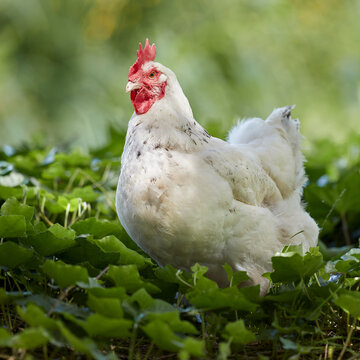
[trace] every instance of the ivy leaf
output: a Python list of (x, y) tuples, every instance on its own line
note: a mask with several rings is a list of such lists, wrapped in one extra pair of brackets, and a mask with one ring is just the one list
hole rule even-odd
[(236, 344), (240, 344), (243, 345), (253, 341), (256, 339), (254, 334), (250, 331), (246, 329), (245, 325), (243, 320), (238, 320), (238, 321), (230, 323), (228, 323), (225, 327), (223, 336), (226, 340), (232, 338), (232, 342)]
[(136, 291), (127, 301), (127, 303), (132, 303), (136, 302), (140, 307), (141, 313), (141, 317), (145, 317), (147, 320), (152, 321), (159, 320), (169, 325), (172, 330), (178, 333), (182, 333), (197, 334), (198, 332), (194, 326), (190, 322), (181, 320), (177, 311), (175, 307), (168, 303), (160, 299), (154, 299), (148, 294), (146, 290), (142, 288)]
[(356, 291), (347, 290), (343, 289), (339, 294), (339, 296), (334, 300), (335, 304), (339, 306), (341, 308), (347, 313), (358, 319), (360, 319), (360, 292)]
[(52, 255), (65, 250), (72, 247), (76, 245), (75, 236), (75, 231), (71, 229), (66, 229), (59, 224), (55, 224), (49, 228), (45, 231), (37, 234), (31, 237), (30, 243), (35, 249), (39, 253), (44, 256)]
[(59, 196), (57, 202), (57, 203), (63, 210), (67, 210), (67, 209), (71, 212), (73, 212), (78, 209), (79, 204), (79, 200), (78, 198), (74, 198), (68, 199), (67, 197), (63, 196)]
[(46, 179), (51, 180), (59, 178), (63, 178), (65, 173), (66, 173), (65, 169), (62, 164), (58, 162), (53, 162), (55, 163), (50, 164), (46, 169), (42, 171), (41, 176), (42, 178)]
[(25, 263), (31, 259), (35, 251), (23, 247), (18, 245), (11, 241), (9, 241), (0, 245), (0, 265), (5, 266), (9, 268), (15, 268), (21, 264)]
[(231, 286), (237, 286), (242, 282), (249, 280), (249, 277), (245, 271), (238, 271), (234, 273), (233, 268), (232, 270), (231, 266), (226, 263), (223, 267), (225, 270), (227, 274), (229, 282), (230, 285), (231, 283)]
[[(154, 272), (157, 278), (165, 282), (177, 284), (181, 284), (181, 282), (177, 276), (176, 275), (178, 270), (168, 264), (164, 267), (160, 267), (156, 268)], [(182, 272), (183, 276), (184, 272)]]
[(125, 287), (130, 293), (134, 292), (139, 289), (143, 287), (150, 293), (155, 293), (161, 291), (158, 287), (152, 284), (141, 279), (140, 275), (136, 266), (137, 265), (128, 265), (118, 266), (110, 265), (108, 273), (109, 277), (112, 278), (116, 285)]
[(181, 320), (179, 314), (174, 307), (171, 312), (166, 312), (158, 313), (154, 311), (154, 310), (150, 308), (147, 313), (146, 318), (151, 321), (159, 320), (162, 322), (167, 324), (171, 329), (173, 331), (177, 333), (192, 334), (197, 335), (198, 331), (195, 326), (191, 323), (187, 321)]
[(74, 334), (60, 321), (58, 321), (58, 326), (62, 334), (71, 345), (72, 345), (75, 350), (93, 357), (96, 360), (106, 360), (106, 357), (98, 350), (96, 345), (94, 341), (93, 341), (89, 338), (80, 338), (78, 337)]
[(119, 224), (111, 222), (107, 220), (98, 220), (93, 217), (87, 219), (78, 221), (71, 227), (79, 234), (92, 234), (96, 238), (101, 238), (109, 235), (123, 232), (121, 227)]
[(56, 284), (63, 288), (76, 284), (76, 282), (88, 282), (88, 274), (87, 269), (78, 265), (70, 265), (66, 264), (61, 261), (56, 262), (51, 260), (46, 260), (46, 261), (42, 268), (44, 273), (54, 280)]
[(26, 235), (26, 220), (24, 216), (22, 215), (2, 215), (4, 216), (0, 216), (0, 238), (8, 238), (25, 237)]
[(159, 320), (155, 320), (150, 322), (146, 325), (141, 328), (152, 340), (160, 349), (170, 351), (177, 351), (181, 347), (182, 339), (176, 335), (174, 333), (169, 326), (165, 323)]
[[(199, 283), (198, 282), (196, 286), (186, 294), (186, 296), (192, 304), (198, 308), (206, 310), (212, 310), (226, 308), (230, 308), (234, 310), (255, 311), (258, 305), (246, 298), (246, 297), (237, 287), (233, 287), (221, 289), (219, 289), (215, 283), (208, 287), (204, 286), (200, 288), (198, 287)], [(207, 284), (214, 283), (212, 282)]]
[(11, 344), (12, 336), (7, 330), (1, 327), (0, 330), (0, 347), (8, 347), (12, 346)]
[(76, 198), (80, 198), (82, 201), (91, 202), (95, 201), (99, 196), (99, 194), (95, 192), (91, 186), (87, 186), (80, 188), (81, 187), (74, 188), (70, 193), (64, 194), (67, 198), (71, 199)]
[(219, 344), (219, 348), (217, 360), (227, 360), (228, 358), (231, 354), (231, 347), (229, 342), (220, 342)]
[(123, 311), (120, 299), (112, 298), (107, 298), (103, 297), (99, 298), (91, 294), (89, 294), (88, 299), (88, 305), (93, 311), (110, 318), (122, 318), (123, 316)]
[(128, 248), (117, 238), (113, 235), (110, 235), (98, 240), (94, 241), (103, 251), (108, 252), (116, 252), (120, 253), (119, 264), (127, 265), (128, 264), (135, 264), (139, 268), (144, 267), (149, 261), (140, 254), (133, 250)]
[(50, 296), (43, 293), (44, 294), (38, 294), (34, 295), (24, 296), (15, 300), (16, 304), (24, 307), (31, 303), (36, 304), (39, 308), (44, 309), (47, 313), (51, 309), (55, 309), (53, 313), (63, 314), (68, 313), (79, 318), (86, 318), (89, 314), (88, 308), (78, 306), (78, 305), (71, 303), (60, 301), (56, 298)]
[(9, 198), (13, 197), (17, 199), (21, 199), (23, 196), (23, 189), (19, 187), (12, 187), (4, 186), (0, 185), (0, 198), (5, 200)]
[(51, 338), (49, 334), (44, 328), (40, 327), (30, 328), (26, 329), (12, 337), (7, 346), (14, 347), (12, 348), (34, 349), (46, 344)]
[(304, 256), (302, 256), (302, 245), (297, 246), (291, 246), (285, 247), (283, 251), (272, 258), (272, 262), (274, 271), (271, 274), (271, 279), (275, 282), (288, 282), (297, 281), (312, 276), (323, 264), (323, 258), (318, 247), (310, 249), (308, 253)]
[(32, 218), (34, 214), (34, 207), (23, 204), (20, 203), (16, 198), (12, 197), (7, 200), (1, 207), (1, 212), (0, 210), (1, 215), (22, 215), (25, 217), (26, 221), (31, 221)]
[(112, 222), (105, 219), (99, 220), (93, 217), (87, 219), (78, 221), (71, 226), (79, 235), (84, 234), (84, 235), (91, 234), (95, 238), (104, 238), (105, 236), (112, 235), (116, 236), (119, 239), (129, 248), (136, 250), (139, 250), (135, 243), (131, 240), (117, 220)]
[(0, 288), (0, 305), (4, 304), (8, 304), (6, 303), (10, 302), (10, 298), (6, 292), (3, 288)]
[(82, 326), (87, 332), (91, 336), (114, 337), (123, 338), (121, 339), (127, 338), (131, 336), (130, 330), (132, 326), (132, 321), (126, 319), (112, 318), (106, 317), (100, 314), (95, 313), (89, 316)]
[[(141, 310), (143, 310), (151, 308), (155, 303), (155, 299), (151, 297), (151, 295), (143, 288), (142, 288), (138, 290), (133, 294), (132, 294), (129, 300), (129, 302), (137, 302), (139, 305)], [(167, 303), (171, 308), (172, 309), (171, 305)], [(166, 309), (169, 311), (169, 308)]]
[(43, 327), (49, 330), (53, 330), (57, 329), (57, 324), (56, 320), (50, 318), (45, 314), (41, 308), (36, 305), (32, 303), (28, 303), (26, 308), (17, 307), (17, 312), (26, 323), (34, 327)]
[(358, 248), (354, 248), (349, 251), (343, 255), (341, 257), (339, 260), (335, 261), (335, 266), (338, 271), (342, 273), (346, 274), (347, 277), (356, 277), (360, 275), (360, 249)]
[(88, 166), (90, 165), (91, 157), (87, 154), (83, 153), (78, 150), (74, 150), (69, 154), (63, 153), (59, 153), (55, 154), (55, 160), (60, 161), (65, 164), (69, 165), (78, 166)]
[(199, 340), (191, 337), (187, 337), (183, 342), (182, 347), (184, 347), (180, 350), (179, 355), (179, 359), (181, 360), (186, 359), (190, 359), (190, 356), (202, 357), (205, 356), (205, 344), (204, 340)]
[(119, 260), (120, 254), (116, 252), (105, 252), (98, 246), (97, 241), (92, 240), (90, 236), (89, 238), (82, 236), (75, 238), (76, 245), (67, 249), (57, 256), (67, 262), (76, 264), (83, 262), (85, 258), (90, 264), (96, 268), (101, 269), (105, 268), (108, 264), (117, 264)]
[(122, 287), (111, 287), (107, 288), (101, 287), (94, 287), (89, 289), (88, 290), (89, 294), (91, 294), (98, 298), (115, 298), (121, 300), (123, 300), (129, 296), (126, 293), (126, 289)]

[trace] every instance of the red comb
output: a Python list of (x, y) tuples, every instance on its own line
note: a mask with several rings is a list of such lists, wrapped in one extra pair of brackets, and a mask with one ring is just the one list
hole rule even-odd
[(147, 37), (144, 49), (143, 50), (142, 45), (143, 44), (139, 43), (139, 49), (137, 52), (137, 58), (136, 62), (132, 65), (129, 71), (129, 77), (133, 75), (140, 69), (143, 64), (149, 61), (153, 61), (155, 59), (156, 55), (156, 49), (155, 44), (149, 45), (149, 41)]

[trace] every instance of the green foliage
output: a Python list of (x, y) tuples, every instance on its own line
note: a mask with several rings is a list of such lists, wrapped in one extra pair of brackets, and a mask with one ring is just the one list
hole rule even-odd
[[(360, 114), (358, 92), (360, 53), (360, 7), (357, 1), (315, 0), (221, 0), (200, 0), (185, 3), (181, 0), (111, 1), (91, 0), (73, 1), (25, 0), (0, 0), (0, 92), (2, 101), (0, 109), (0, 143), (18, 144), (29, 140), (30, 136), (46, 129), (46, 136), (61, 142), (74, 141), (92, 147), (106, 142), (106, 131), (109, 125), (125, 128), (133, 110), (129, 97), (125, 92), (129, 68), (135, 60), (138, 43), (147, 37), (157, 45), (157, 60), (174, 71), (190, 101), (196, 119), (212, 133), (216, 130), (223, 137), (238, 117), (267, 116), (274, 107), (297, 104), (296, 114), (301, 120), (302, 131), (307, 138), (332, 137), (337, 142), (352, 131), (357, 131)], [(75, 154), (69, 158), (61, 155), (57, 160), (63, 160), (66, 164), (56, 163), (44, 171), (44, 177), (50, 179), (62, 173), (66, 166), (87, 161), (85, 156)], [(30, 168), (37, 160), (38, 153), (34, 152), (29, 158), (17, 157), (17, 167)]]
[(229, 339), (236, 344), (245, 344), (254, 341), (256, 338), (252, 332), (246, 329), (245, 325), (243, 320), (238, 320), (238, 321), (231, 323), (229, 323), (225, 326), (224, 331), (223, 337), (227, 338)]
[[(119, 223), (114, 205), (115, 189), (119, 171), (120, 144), (124, 135), (113, 132), (113, 139), (107, 146), (88, 154), (60, 152), (47, 148), (13, 149), (11, 156), (0, 150), (0, 179), (15, 173), (22, 177), (7, 178), (7, 186), (0, 186), (0, 307), (1, 311), (0, 346), (2, 354), (36, 358), (90, 358), (103, 360), (170, 357), (182, 359), (230, 359), (234, 357), (273, 358), (276, 354), (282, 358), (318, 358), (325, 352), (329, 358), (340, 355), (346, 342), (345, 355), (351, 357), (358, 351), (359, 321), (360, 250), (358, 246), (360, 206), (357, 197), (360, 186), (359, 164), (359, 140), (355, 138), (335, 152), (330, 143), (319, 145), (319, 152), (310, 155), (307, 167), (310, 179), (304, 195), (310, 211), (322, 228), (320, 245), (303, 255), (301, 246), (288, 246), (272, 258), (274, 272), (264, 275), (273, 283), (268, 295), (261, 298), (258, 286), (238, 287), (249, 278), (244, 272), (234, 272), (227, 264), (223, 265), (231, 284), (226, 288), (221, 288), (206, 276), (207, 267), (195, 264), (189, 273), (168, 266), (160, 268), (133, 243)], [(342, 248), (329, 248), (325, 245), (338, 245)]]

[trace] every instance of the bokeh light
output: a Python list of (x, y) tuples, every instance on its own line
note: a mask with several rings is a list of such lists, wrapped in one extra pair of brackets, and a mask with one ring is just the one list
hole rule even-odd
[(360, 5), (358, 1), (314, 0), (267, 0), (225, 1), (205, 0), (192, 1), (138, 0), (1, 0), (0, 8), (0, 143), (19, 144), (41, 133), (47, 141), (55, 143), (69, 142), (85, 147), (96, 147), (106, 143), (109, 126), (125, 129), (133, 111), (128, 95), (124, 90), (130, 65), (134, 62), (138, 43), (147, 37), (158, 46), (157, 60), (175, 72), (192, 106), (196, 119), (211, 132), (223, 137), (238, 118), (255, 116), (266, 117), (274, 107), (297, 104), (294, 114), (301, 119), (303, 133), (309, 139), (332, 137), (336, 142), (345, 140), (350, 133), (359, 132), (360, 104)]

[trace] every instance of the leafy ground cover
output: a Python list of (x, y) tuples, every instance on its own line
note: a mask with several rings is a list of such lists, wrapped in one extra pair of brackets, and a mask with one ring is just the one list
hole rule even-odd
[(322, 229), (320, 246), (303, 256), (299, 247), (290, 246), (272, 258), (274, 271), (267, 275), (273, 284), (270, 293), (261, 299), (258, 287), (238, 288), (238, 284), (248, 278), (244, 272), (235, 273), (225, 265), (231, 284), (229, 288), (221, 289), (206, 277), (206, 268), (196, 264), (188, 274), (170, 267), (160, 268), (131, 241), (117, 220), (114, 203), (115, 191), (119, 170), (120, 157), (124, 136), (113, 131), (109, 145), (88, 154), (36, 145), (14, 149), (5, 145), (0, 152), (0, 259), (1, 271), (0, 306), (1, 310), (0, 359), (182, 359), (304, 359), (331, 359), (360, 358), (360, 291), (360, 250), (357, 245), (360, 234), (360, 139), (355, 137), (345, 145), (336, 147), (329, 141), (318, 142), (308, 157), (307, 169), (310, 180), (304, 195), (308, 208)]

